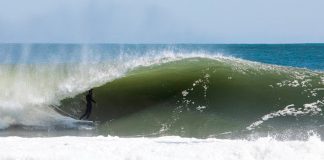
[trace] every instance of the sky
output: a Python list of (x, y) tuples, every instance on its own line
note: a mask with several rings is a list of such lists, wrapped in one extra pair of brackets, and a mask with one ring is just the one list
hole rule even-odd
[(0, 0), (0, 43), (7, 43), (319, 43), (324, 42), (324, 0), (27, 0)]

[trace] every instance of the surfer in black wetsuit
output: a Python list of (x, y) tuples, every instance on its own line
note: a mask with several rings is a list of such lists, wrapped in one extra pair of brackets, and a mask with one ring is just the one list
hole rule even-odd
[(96, 103), (97, 102), (93, 100), (92, 93), (93, 89), (91, 89), (87, 92), (89, 93), (86, 95), (87, 106), (86, 111), (80, 118), (80, 120), (84, 118), (85, 116), (87, 120), (88, 119), (91, 113), (92, 107), (92, 102)]

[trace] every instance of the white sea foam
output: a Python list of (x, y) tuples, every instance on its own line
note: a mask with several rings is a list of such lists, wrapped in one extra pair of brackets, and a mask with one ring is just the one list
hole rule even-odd
[(195, 160), (199, 159), (210, 160), (289, 160), (324, 160), (324, 144), (319, 137), (312, 136), (306, 141), (278, 141), (271, 138), (261, 138), (253, 141), (243, 140), (200, 139), (173, 137), (147, 138), (132, 138), (104, 137), (100, 136), (98, 137), (68, 137), (46, 138), (24, 138), (14, 137), (0, 138), (0, 159), (31, 159), (29, 160), (45, 159), (49, 160), (64, 159), (79, 160), (86, 159), (107, 160), (105, 159), (116, 160), (171, 160), (176, 159)]
[(251, 124), (250, 126), (246, 127), (246, 129), (251, 130), (257, 127), (266, 121), (270, 119), (271, 119), (282, 116), (294, 116), (310, 114), (313, 115), (319, 114), (322, 110), (322, 108), (324, 105), (324, 100), (322, 101), (318, 100), (318, 101), (310, 103), (305, 104), (304, 103), (303, 108), (295, 108), (297, 107), (293, 104), (288, 105), (281, 110), (267, 114), (263, 116), (262, 116), (261, 120), (259, 120)]

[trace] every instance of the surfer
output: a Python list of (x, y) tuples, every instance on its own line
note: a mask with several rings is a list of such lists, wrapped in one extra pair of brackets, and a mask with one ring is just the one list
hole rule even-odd
[(85, 116), (87, 120), (88, 119), (91, 113), (92, 107), (92, 102), (97, 103), (95, 102), (97, 101), (93, 100), (92, 93), (93, 89), (90, 89), (88, 92), (88, 94), (86, 96), (87, 105), (85, 106), (87, 106), (86, 111), (80, 118), (80, 120), (84, 118)]

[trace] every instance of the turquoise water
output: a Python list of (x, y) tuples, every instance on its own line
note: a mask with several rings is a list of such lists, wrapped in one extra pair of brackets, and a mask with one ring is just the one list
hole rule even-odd
[[(92, 61), (91, 57), (100, 57), (101, 62), (118, 57), (121, 54), (135, 55), (152, 54), (158, 54), (163, 51), (168, 51), (184, 53), (189, 53), (202, 52), (210, 54), (220, 54), (259, 62), (289, 66), (321, 70), (324, 70), (324, 44), (176, 44), (172, 45), (162, 44), (83, 44), (6, 44), (0, 44), (0, 57), (1, 55), (0, 63), (53, 63), (53, 58), (58, 62), (64, 63), (67, 62), (76, 62), (80, 61), (85, 53), (91, 55), (89, 60)], [(27, 53), (30, 55), (23, 60), (21, 60), (22, 55)]]

